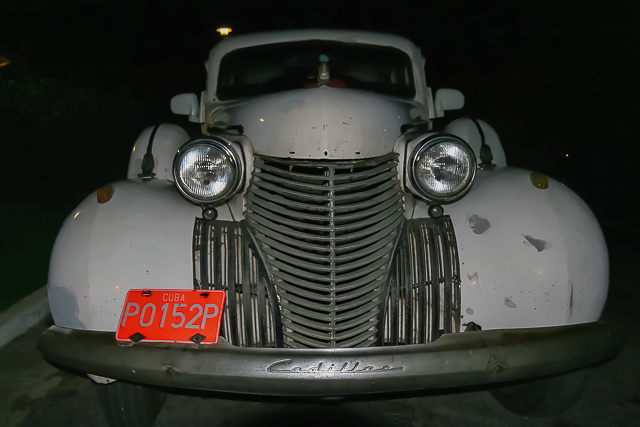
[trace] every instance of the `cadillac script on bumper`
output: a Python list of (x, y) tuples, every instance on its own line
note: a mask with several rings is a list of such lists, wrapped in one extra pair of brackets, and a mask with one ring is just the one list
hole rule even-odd
[(393, 367), (386, 365), (379, 367), (364, 364), (359, 361), (352, 362), (352, 361), (345, 362), (341, 364), (320, 362), (319, 363), (306, 366), (292, 366), (292, 359), (284, 359), (272, 363), (266, 368), (267, 372), (276, 373), (337, 373), (351, 374), (352, 373), (370, 373), (405, 370), (403, 366)]

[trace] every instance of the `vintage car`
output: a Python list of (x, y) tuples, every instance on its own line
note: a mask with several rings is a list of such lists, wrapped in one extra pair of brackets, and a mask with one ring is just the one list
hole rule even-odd
[(358, 31), (301, 30), (229, 36), (214, 47), (207, 62), (208, 78), (202, 95), (180, 94), (171, 100), (171, 110), (201, 124), (201, 133), (193, 138), (179, 126), (164, 123), (142, 131), (131, 152), (127, 178), (91, 193), (65, 220), (52, 254), (47, 292), (55, 324), (40, 337), (39, 348), (48, 360), (87, 373), (97, 384), (101, 403), (113, 425), (151, 425), (163, 404), (165, 387), (258, 395), (332, 397), (483, 385), (511, 411), (540, 416), (563, 410), (577, 398), (589, 367), (615, 356), (624, 342), (620, 330), (599, 321), (608, 290), (608, 253), (601, 229), (587, 205), (564, 185), (541, 173), (508, 167), (499, 137), (491, 125), (473, 118), (461, 118), (446, 124), (433, 120), (464, 106), (464, 95), (453, 89), (430, 90), (425, 81), (424, 58), (416, 45), (400, 36)]

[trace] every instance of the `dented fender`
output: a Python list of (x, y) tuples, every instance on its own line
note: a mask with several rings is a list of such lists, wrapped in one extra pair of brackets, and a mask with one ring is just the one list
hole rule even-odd
[[(462, 324), (473, 322), (485, 329), (555, 326), (596, 321), (600, 316), (606, 299), (608, 287), (608, 255), (604, 237), (596, 219), (588, 207), (575, 193), (558, 181), (548, 178), (548, 189), (535, 187), (530, 171), (514, 168), (497, 168), (493, 170), (479, 170), (472, 190), (458, 202), (445, 206), (445, 213), (452, 217), (459, 249), (461, 280), (461, 308)], [(423, 201), (417, 201), (413, 217), (426, 217), (428, 207)]]

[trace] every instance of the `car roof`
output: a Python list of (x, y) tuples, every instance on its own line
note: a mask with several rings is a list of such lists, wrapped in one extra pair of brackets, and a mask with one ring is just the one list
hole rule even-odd
[(211, 55), (220, 58), (234, 50), (249, 47), (269, 44), (313, 40), (323, 40), (377, 45), (393, 47), (403, 51), (413, 58), (416, 56), (421, 57), (420, 49), (407, 38), (397, 35), (385, 33), (353, 30), (331, 29), (303, 29), (301, 30), (288, 30), (245, 34), (228, 36), (216, 45), (211, 51)]

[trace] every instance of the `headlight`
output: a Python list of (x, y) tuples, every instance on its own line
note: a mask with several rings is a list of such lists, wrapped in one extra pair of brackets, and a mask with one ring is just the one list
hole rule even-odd
[(452, 202), (466, 193), (470, 188), (474, 180), (476, 169), (476, 160), (473, 152), (466, 142), (456, 136), (450, 135), (436, 134), (428, 137), (416, 146), (410, 159), (409, 171), (412, 185), (417, 194), (425, 199), (442, 203)]
[(178, 152), (174, 161), (173, 173), (176, 184), (180, 192), (191, 201), (204, 205), (213, 205), (225, 201), (236, 193), (242, 181), (243, 171), (243, 164), (238, 155), (228, 142), (214, 138), (200, 138), (186, 143)]

